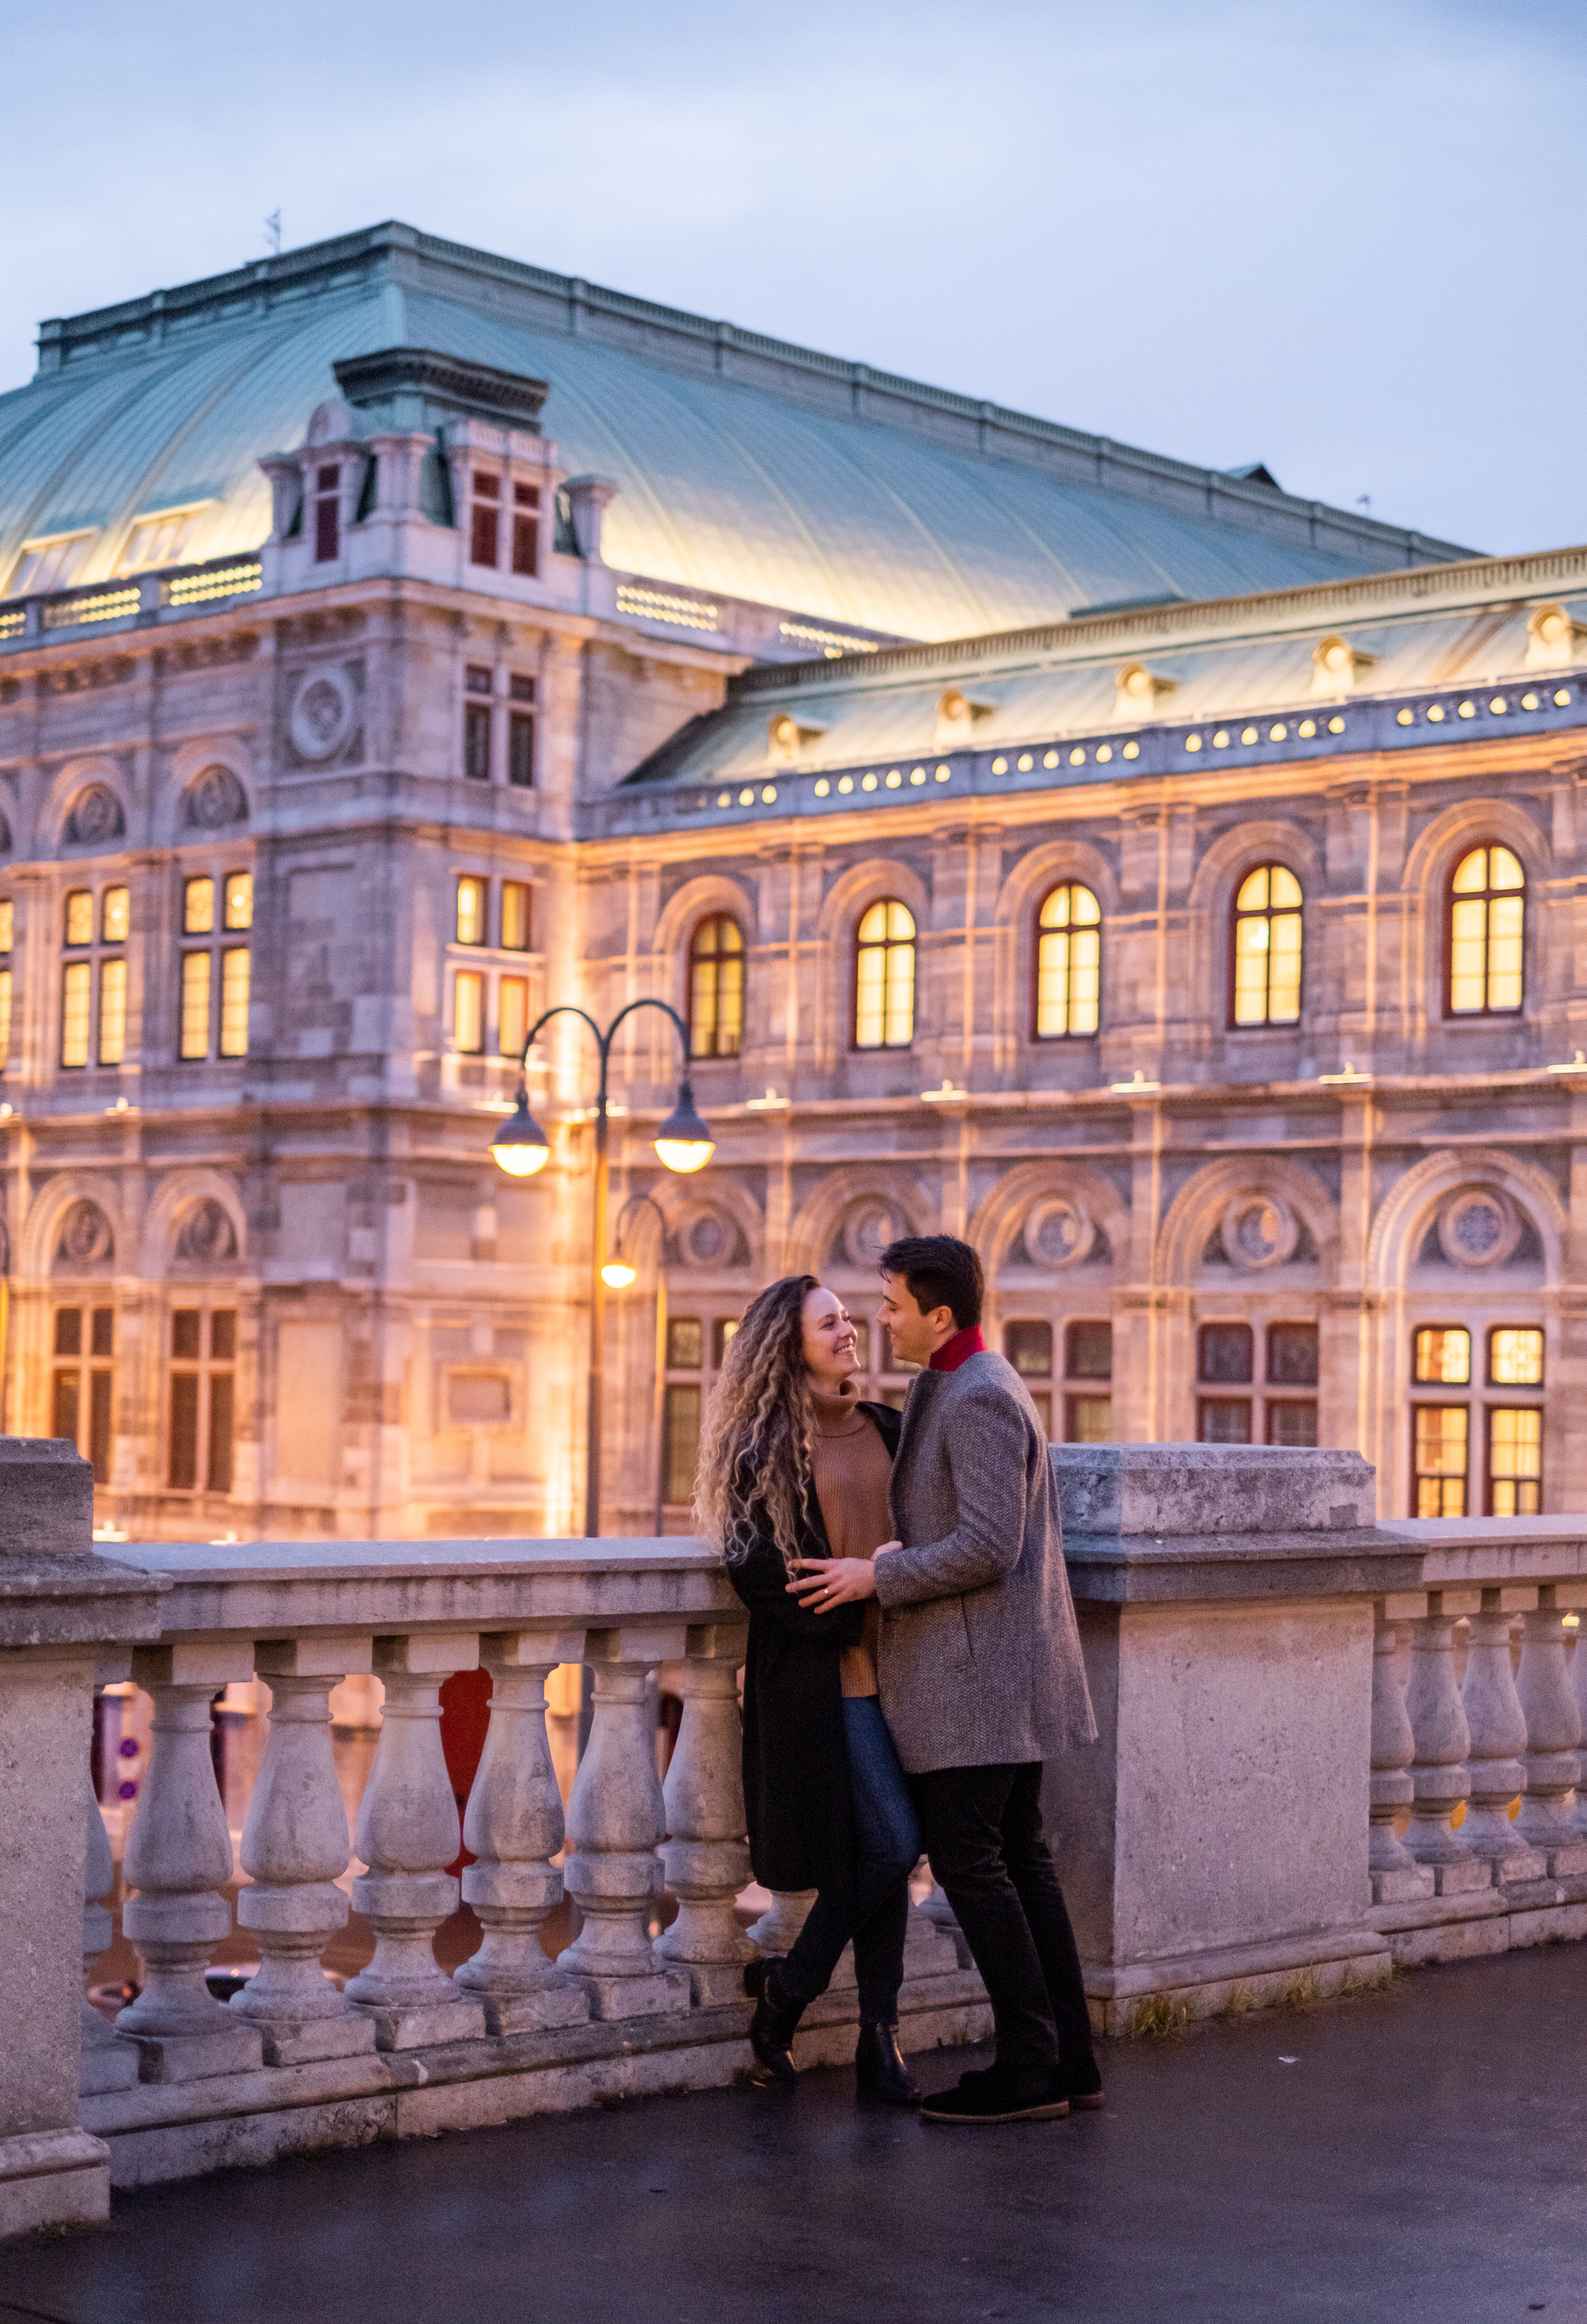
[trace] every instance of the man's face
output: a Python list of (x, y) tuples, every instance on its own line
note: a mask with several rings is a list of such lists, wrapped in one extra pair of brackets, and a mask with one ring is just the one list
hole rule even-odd
[(883, 1296), (878, 1313), (880, 1321), (888, 1329), (896, 1355), (907, 1363), (926, 1365), (934, 1352), (957, 1330), (951, 1309), (945, 1305), (923, 1314), (904, 1277), (882, 1272)]

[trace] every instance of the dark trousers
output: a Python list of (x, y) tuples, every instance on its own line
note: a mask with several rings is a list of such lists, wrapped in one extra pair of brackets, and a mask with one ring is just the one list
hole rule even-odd
[(825, 1881), (777, 1979), (789, 1998), (807, 2005), (826, 1990), (845, 1945), (853, 1939), (861, 2019), (867, 2023), (896, 2024), (909, 1903), (908, 1878), (922, 1850), (909, 1789), (877, 1701), (872, 1697), (845, 1699), (843, 1708), (856, 1841), (855, 1858), (846, 1878)]
[(1042, 1827), (1040, 1799), (1042, 1766), (1038, 1763), (946, 1768), (909, 1778), (930, 1867), (950, 1903), (988, 1992), (993, 2012), (998, 2064), (1016, 2070), (1063, 2069), (1066, 2077), (1093, 2054), (1092, 2033), (1075, 1936)]

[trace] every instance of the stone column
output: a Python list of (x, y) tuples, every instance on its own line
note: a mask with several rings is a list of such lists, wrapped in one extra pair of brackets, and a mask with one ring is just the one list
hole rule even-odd
[(217, 1784), (211, 1746), (211, 1700), (227, 1683), (253, 1675), (252, 1642), (176, 1642), (134, 1649), (132, 1675), (154, 1702), (151, 1751), (124, 1860), (125, 1879), (136, 1892), (124, 1907), (123, 1928), (144, 1960), (144, 1982), (138, 1998), (117, 2015), (116, 2032), (139, 2042), (143, 2080), (180, 2081), (254, 2069), (263, 2063), (261, 2037), (209, 1995), (204, 1975), (214, 1949), (230, 1933), (231, 1915), (221, 1891), (233, 1878), (232, 1840)]
[(353, 1900), (376, 1931), (375, 1956), (346, 1987), (346, 1999), (374, 2015), (378, 2048), (388, 2051), (484, 2035), (483, 2008), (438, 1968), (432, 1950), (435, 1932), (458, 1904), (459, 1881), (445, 1869), (459, 1853), (459, 1824), (439, 1734), (441, 1683), (456, 1670), (477, 1666), (477, 1636), (416, 1634), (376, 1640), (374, 1665), (385, 1687), (383, 1718), (374, 1763), (359, 1812), (353, 1845), (369, 1869), (353, 1882)]
[(1435, 1874), (1431, 1867), (1418, 1863), (1395, 1833), (1394, 1824), (1400, 1810), (1411, 1808), (1415, 1789), (1410, 1769), (1416, 1748), (1399, 1672), (1399, 1651), (1408, 1635), (1408, 1624), (1391, 1617), (1386, 1601), (1379, 1601), (1375, 1613), (1371, 1716), (1371, 1757), (1369, 1864), (1374, 1904), (1410, 1901), (1435, 1892)]
[(374, 2050), (376, 2029), (323, 1974), (319, 1957), (334, 1934), (347, 1924), (348, 1901), (337, 1881), (346, 1870), (350, 1850), (347, 1821), (330, 1747), (329, 1690), (349, 1673), (366, 1673), (371, 1667), (371, 1640), (316, 1634), (304, 1639), (262, 1641), (255, 1649), (257, 1671), (273, 1695), (268, 1747), (242, 1831), (241, 1863), (254, 1881), (237, 1898), (237, 1923), (255, 1934), (262, 1959), (260, 1970), (231, 2000), (230, 2008), (261, 2031), (266, 2063), (289, 2065)]
[[(1481, 1609), (1472, 1615), (1462, 1701), (1469, 1729), (1469, 1807), (1462, 1837), (1473, 1853), (1492, 1866), (1494, 1881), (1503, 1883), (1543, 1878), (1546, 1869), (1545, 1857), (1520, 1836), (1509, 1811), (1518, 1795), (1525, 1793), (1527, 1774), (1518, 1756), (1527, 1747), (1527, 1722), (1516, 1688), (1510, 1654), (1510, 1637), (1515, 1591), (1485, 1587)], [(1527, 1589), (1523, 1595), (1535, 1604), (1536, 1591)]]
[[(84, 1786), (86, 1794), (82, 1960), (85, 1982), (96, 1960), (109, 1946), (112, 1937), (111, 1914), (100, 1900), (114, 1885), (115, 1865), (98, 1801), (94, 1794), (90, 1766), (84, 1761)], [(81, 2004), (81, 2046), (78, 2089), (84, 2096), (127, 2087), (138, 2080), (138, 2054), (132, 2046), (119, 2038), (105, 2017), (88, 2001), (85, 1992)]]
[(664, 1803), (656, 1768), (653, 1714), (646, 1685), (647, 1672), (660, 1661), (682, 1659), (686, 1640), (680, 1628), (591, 1632), (586, 1651), (594, 1674), (593, 1724), (568, 1804), (567, 1829), (577, 1851), (567, 1861), (564, 1881), (585, 1917), (580, 1935), (559, 1958), (558, 1967), (580, 1980), (595, 2015), (607, 2020), (656, 2015), (689, 2006), (691, 1984), (687, 1969), (660, 1967), (653, 1953), (649, 1925), (652, 1902), (662, 1884), (657, 1848), (664, 1834)]
[(770, 1892), (772, 1902), (745, 1932), (760, 1955), (782, 1958), (791, 1949), (815, 1901), (817, 1890), (799, 1892)]
[(489, 2033), (499, 2035), (581, 2023), (590, 2015), (586, 1992), (553, 1965), (540, 1945), (539, 1932), (563, 1896), (563, 1875), (549, 1860), (563, 1846), (565, 1820), (547, 1738), (545, 1683), (552, 1667), (581, 1658), (584, 1643), (581, 1632), (568, 1637), (512, 1633), (481, 1639), (481, 1659), (494, 1674), (489, 1728), (464, 1821), (464, 1843), (479, 1859), (462, 1872), (462, 1895), (477, 1914), (485, 1933), (480, 1950), (456, 1971), (455, 1983), (482, 2004)]
[(660, 1851), (669, 1886), (680, 1901), (677, 1918), (653, 1944), (658, 1960), (687, 1969), (693, 2002), (703, 2005), (743, 1997), (743, 1966), (755, 1957), (755, 1949), (737, 1923), (734, 1904), (750, 1874), (742, 1778), (742, 1730), (735, 1675), (744, 1655), (745, 1629), (737, 1624), (691, 1628), (685, 1667), (683, 1715), (663, 1794), (669, 1840)]
[(1427, 1614), (1411, 1624), (1411, 1665), (1405, 1702), (1414, 1734), (1412, 1821), (1402, 1845), (1417, 1863), (1432, 1867), (1440, 1895), (1491, 1886), (1491, 1874), (1487, 1862), (1475, 1857), (1451, 1826), (1451, 1817), (1467, 1799), (1470, 1786), (1465, 1760), (1471, 1737), (1454, 1674), (1453, 1626), (1459, 1616), (1480, 1602), (1477, 1592), (1430, 1591)]
[(1516, 1686), (1527, 1732), (1523, 1760), (1527, 1786), (1516, 1828), (1520, 1838), (1545, 1856), (1549, 1877), (1558, 1878), (1587, 1871), (1587, 1838), (1573, 1821), (1573, 1794), (1582, 1779), (1582, 1717), (1571, 1680), (1562, 1609), (1556, 1605), (1555, 1585), (1539, 1587), (1539, 1607), (1523, 1617), (1524, 1642)]

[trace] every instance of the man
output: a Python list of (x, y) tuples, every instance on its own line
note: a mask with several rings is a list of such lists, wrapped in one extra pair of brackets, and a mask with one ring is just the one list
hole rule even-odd
[(1050, 1752), (1096, 1738), (1063, 1555), (1056, 1489), (1045, 1434), (1019, 1374), (982, 1340), (983, 1268), (969, 1244), (945, 1235), (894, 1241), (881, 1259), (885, 1296), (879, 1314), (899, 1358), (927, 1367), (910, 1388), (891, 1481), (891, 1512), (899, 1537), (869, 1558), (813, 1561), (795, 1586), (803, 1602), (827, 1606), (875, 1594), (884, 1609), (878, 1674), (881, 1705), (914, 1796), (927, 1852), (984, 1981), (994, 2014), (996, 2063), (924, 2103), (926, 2119), (964, 2125), (1048, 2118), (1103, 2101), (1076, 1946), (1040, 1821), (1041, 1763)]

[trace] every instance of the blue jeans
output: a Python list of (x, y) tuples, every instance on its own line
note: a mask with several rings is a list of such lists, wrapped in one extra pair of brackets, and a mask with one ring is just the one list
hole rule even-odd
[(806, 2006), (826, 1990), (846, 1943), (853, 1938), (861, 2019), (867, 2023), (896, 2024), (909, 1906), (908, 1878), (921, 1853), (919, 1830), (910, 1793), (876, 1697), (844, 1699), (843, 1709), (856, 1842), (855, 1859), (848, 1879), (823, 1886), (777, 1979), (787, 1997)]

